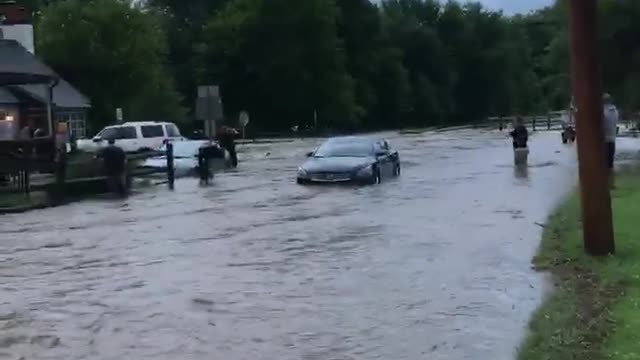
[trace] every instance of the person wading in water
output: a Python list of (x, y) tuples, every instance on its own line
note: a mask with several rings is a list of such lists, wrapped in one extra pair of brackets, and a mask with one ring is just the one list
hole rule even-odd
[(610, 187), (614, 188), (614, 164), (616, 149), (616, 139), (618, 130), (617, 128), (619, 120), (619, 113), (617, 108), (614, 104), (613, 99), (610, 94), (606, 93), (602, 97), (603, 105), (603, 128), (605, 144), (605, 152), (609, 178)]
[(222, 126), (217, 132), (216, 136), (219, 143), (229, 154), (231, 159), (231, 164), (233, 168), (236, 168), (238, 164), (237, 155), (235, 147), (235, 139), (238, 134), (237, 130), (224, 126)]
[(126, 182), (125, 175), (126, 155), (123, 149), (115, 145), (115, 139), (108, 139), (108, 146), (102, 149), (97, 155), (97, 157), (102, 158), (104, 162), (104, 170), (107, 177), (108, 184), (111, 190), (121, 195), (126, 195)]
[(517, 117), (514, 126), (514, 130), (510, 134), (513, 140), (513, 149), (523, 148), (527, 148), (528, 136), (528, 131), (521, 117)]

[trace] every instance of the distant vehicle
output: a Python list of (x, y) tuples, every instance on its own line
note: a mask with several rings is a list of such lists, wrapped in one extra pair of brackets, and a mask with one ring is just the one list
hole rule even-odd
[(175, 124), (167, 122), (130, 122), (122, 124), (106, 127), (96, 135), (92, 140), (77, 140), (77, 148), (83, 151), (94, 152), (108, 145), (108, 140), (112, 139), (116, 140), (116, 145), (122, 148), (126, 152), (135, 152), (156, 149), (161, 146), (167, 141), (177, 141), (184, 140), (179, 130)]
[[(212, 170), (218, 170), (226, 167), (229, 160), (229, 155), (223, 148), (216, 143), (210, 144), (208, 140), (185, 140), (173, 143), (174, 165), (174, 173), (176, 177), (196, 176), (199, 172), (199, 168), (198, 155), (200, 148), (204, 148), (211, 147), (213, 155), (208, 164)], [(149, 158), (142, 164), (143, 168), (162, 170), (167, 169), (167, 162), (166, 155), (161, 155)], [(158, 151), (166, 152), (166, 144), (158, 149)]]
[(385, 139), (373, 137), (338, 137), (329, 139), (314, 151), (307, 154), (309, 158), (298, 170), (297, 177), (297, 184), (328, 183), (343, 183), (378, 184), (386, 178), (396, 177), (400, 175), (400, 161), (398, 152), (390, 148), (389, 144)]

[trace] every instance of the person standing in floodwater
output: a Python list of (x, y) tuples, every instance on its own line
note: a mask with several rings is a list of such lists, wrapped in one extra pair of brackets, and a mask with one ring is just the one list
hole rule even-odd
[(614, 172), (613, 172), (616, 147), (617, 127), (619, 119), (619, 113), (616, 106), (613, 103), (613, 99), (610, 94), (606, 93), (603, 96), (603, 124), (606, 158), (609, 174), (610, 185), (613, 186), (614, 182)]
[(123, 149), (115, 145), (115, 139), (108, 139), (108, 146), (100, 150), (96, 157), (102, 158), (104, 162), (104, 167), (105, 173), (108, 178), (108, 183), (111, 190), (122, 195), (126, 194), (126, 183), (125, 174), (126, 154)]
[(224, 126), (222, 126), (217, 132), (217, 139), (219, 143), (229, 154), (231, 159), (232, 167), (237, 167), (238, 163), (236, 150), (235, 145), (235, 139), (238, 134), (237, 130)]
[(528, 131), (521, 117), (517, 117), (514, 126), (514, 130), (510, 134), (513, 140), (513, 149), (522, 148), (527, 148), (528, 136)]

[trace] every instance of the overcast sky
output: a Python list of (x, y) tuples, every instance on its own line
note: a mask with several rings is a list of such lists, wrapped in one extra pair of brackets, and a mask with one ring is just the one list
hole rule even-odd
[(531, 10), (538, 9), (549, 5), (553, 3), (553, 0), (480, 0), (486, 7), (497, 10), (503, 10), (507, 14), (521, 13), (525, 13)]

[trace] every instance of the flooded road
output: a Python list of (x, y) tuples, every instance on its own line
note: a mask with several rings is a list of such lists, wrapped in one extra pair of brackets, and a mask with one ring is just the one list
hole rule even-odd
[(465, 130), (415, 135), (388, 134), (392, 145), (399, 150), (404, 169), (402, 177), (373, 187), (302, 187), (294, 184), (296, 168), (318, 141), (309, 140), (283, 144), (245, 146), (240, 151), (241, 167), (237, 171), (218, 175), (211, 187), (201, 188), (194, 180), (179, 180), (173, 193), (160, 186), (124, 200), (94, 200), (0, 219), (0, 359), (231, 359), (235, 360), (364, 359), (511, 359), (532, 310), (540, 303), (544, 286), (543, 277), (530, 271), (530, 260), (537, 247), (545, 218), (555, 205), (576, 183), (574, 148), (563, 146), (557, 133), (539, 133), (533, 137), (528, 171), (514, 171), (510, 141), (503, 134)]

